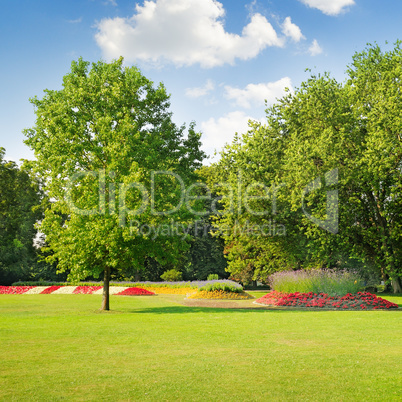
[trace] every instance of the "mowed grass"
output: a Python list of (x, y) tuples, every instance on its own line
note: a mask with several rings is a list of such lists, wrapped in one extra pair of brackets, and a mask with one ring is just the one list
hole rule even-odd
[[(253, 310), (186, 307), (177, 303), (184, 298), (176, 295), (142, 296), (111, 296), (111, 312), (98, 312), (102, 296), (90, 295), (0, 295), (0, 400), (76, 400), (87, 401), (96, 400), (125, 401), (129, 400), (174, 401), (257, 401), (262, 400), (299, 401), (402, 400), (402, 311), (353, 311)], [(402, 297), (386, 297), (392, 301), (402, 304)]]

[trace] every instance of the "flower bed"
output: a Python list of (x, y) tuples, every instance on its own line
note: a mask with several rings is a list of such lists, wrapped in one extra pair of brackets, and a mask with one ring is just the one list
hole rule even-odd
[(368, 292), (359, 292), (356, 294), (348, 294), (344, 296), (329, 296), (328, 294), (322, 293), (317, 294), (312, 292), (306, 293), (301, 293), (297, 292), (293, 293), (284, 293), (273, 291), (256, 300), (255, 303), (257, 304), (292, 307), (319, 308), (324, 308), (350, 310), (386, 309), (398, 308), (398, 305)]
[(0, 294), (23, 294), (25, 293), (31, 289), (35, 288), (35, 286), (0, 286)]
[(60, 288), (52, 292), (52, 294), (73, 294), (77, 286), (61, 286)]
[(39, 294), (47, 288), (46, 286), (38, 286), (34, 287), (30, 289), (26, 292), (23, 294)]
[[(109, 295), (115, 295), (128, 288), (129, 287), (113, 286), (109, 286)], [(101, 287), (92, 294), (101, 295), (103, 294), (103, 287)]]
[(189, 293), (196, 292), (196, 289), (191, 287), (176, 287), (178, 288), (162, 286), (158, 287), (153, 287), (149, 286), (149, 287), (145, 286), (141, 286), (141, 288), (152, 292), (156, 294), (179, 294), (185, 295)]
[[(140, 282), (110, 282), (109, 293), (112, 294), (116, 294), (130, 287), (145, 289), (156, 294), (169, 294), (186, 295), (195, 292), (203, 287), (211, 287), (220, 288), (223, 290), (242, 291), (242, 286), (234, 281), (222, 279), (222, 280), (187, 281), (169, 282), (152, 282), (148, 281)], [(14, 286), (29, 286), (33, 287), (42, 286), (45, 291), (40, 291), (39, 294), (47, 294), (55, 292), (58, 294), (68, 294), (73, 293), (76, 287), (67, 282), (55, 282), (37, 281), (35, 282), (16, 282)], [(79, 287), (98, 287), (99, 290), (95, 290), (92, 294), (102, 294), (102, 282), (80, 282)], [(45, 285), (52, 289), (47, 290)], [(202, 289), (205, 290), (212, 290), (210, 289)]]
[[(52, 286), (0, 286), (0, 294), (102, 294), (103, 290), (103, 286), (66, 286), (54, 285)], [(155, 295), (154, 292), (144, 289), (136, 287), (109, 286), (109, 295)], [(194, 291), (194, 289), (189, 288), (189, 289)]]
[(99, 290), (100, 289), (102, 289), (102, 286), (78, 286), (74, 289), (73, 294), (91, 294)]
[(189, 299), (220, 299), (241, 300), (252, 299), (253, 297), (249, 294), (245, 292), (233, 292), (220, 290), (216, 290), (210, 291), (201, 290), (197, 292), (192, 294), (187, 297)]
[(286, 295), (286, 293), (273, 290), (267, 294), (256, 300), (255, 303), (269, 305), (276, 305), (276, 304), (280, 299)]
[(147, 290), (145, 289), (133, 287), (130, 287), (118, 293), (115, 294), (118, 295), (127, 295), (134, 296), (151, 295), (155, 295), (155, 293)]
[(60, 286), (55, 285), (53, 286), (47, 287), (47, 288), (43, 290), (40, 294), (50, 294), (59, 289), (60, 288), (62, 287)]
[[(152, 294), (166, 294), (187, 295), (201, 291), (207, 291), (200, 294), (198, 298), (212, 298), (241, 299), (248, 298), (244, 293), (241, 285), (229, 280), (208, 280), (206, 281), (191, 281), (169, 282), (111, 282), (109, 288), (109, 295), (121, 294), (127, 289), (133, 288), (146, 290)], [(51, 283), (50, 281), (46, 287), (47, 282), (20, 282), (15, 284), (20, 286), (6, 287), (3, 293), (10, 293), (21, 294), (31, 289), (28, 293), (37, 294), (96, 294), (98, 295), (103, 293), (103, 287), (101, 282), (81, 282), (78, 286), (65, 283)], [(135, 290), (125, 294), (137, 294)], [(242, 296), (237, 297), (231, 293), (238, 293)], [(223, 292), (214, 293), (214, 291), (220, 290)], [(41, 286), (34, 286), (35, 283)]]

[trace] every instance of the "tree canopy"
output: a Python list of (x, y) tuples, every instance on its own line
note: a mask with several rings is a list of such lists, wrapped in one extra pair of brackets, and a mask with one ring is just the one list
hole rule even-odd
[[(255, 225), (251, 235), (232, 231), (223, 235), (229, 255), (229, 269), (235, 273), (249, 269), (254, 279), (263, 279), (273, 270), (300, 267), (343, 267), (362, 264), (368, 269), (374, 267), (383, 278), (391, 281), (395, 292), (401, 291), (400, 280), (402, 275), (401, 218), (401, 160), (402, 156), (401, 121), (402, 52), (399, 41), (392, 50), (383, 52), (378, 45), (370, 45), (362, 52), (355, 55), (347, 71), (348, 79), (343, 83), (338, 82), (328, 74), (314, 75), (267, 110), (267, 124), (251, 123), (249, 132), (238, 138), (222, 152), (222, 156), (215, 168), (215, 181), (229, 182), (234, 189), (234, 204), (240, 206), (233, 212), (229, 207), (232, 201), (222, 192), (225, 213), (216, 217), (217, 227), (232, 226), (237, 222)], [(286, 235), (263, 235), (260, 228), (276, 222), (284, 226)]]
[[(169, 96), (162, 84), (156, 87), (135, 67), (124, 67), (122, 58), (109, 63), (100, 61), (91, 65), (81, 59), (72, 63), (70, 73), (64, 76), (62, 90), (46, 90), (42, 100), (36, 97), (30, 100), (35, 107), (36, 118), (35, 127), (25, 130), (26, 142), (34, 151), (37, 159), (34, 169), (44, 177), (44, 188), (52, 202), (40, 227), (53, 254), (48, 258), (57, 259), (59, 271), (69, 270), (71, 279), (83, 279), (89, 276), (98, 277), (103, 273), (104, 289), (102, 309), (109, 309), (109, 282), (111, 270), (140, 270), (148, 257), (154, 259), (163, 265), (173, 261), (188, 247), (185, 237), (168, 224), (174, 221), (184, 224), (192, 222), (193, 216), (182, 203), (183, 187), (194, 180), (195, 170), (201, 166), (203, 154), (200, 150), (200, 135), (191, 123), (186, 136), (184, 126), (178, 128), (173, 122), (169, 106)], [(157, 227), (159, 236), (154, 236)], [(162, 227), (164, 235), (159, 235)]]

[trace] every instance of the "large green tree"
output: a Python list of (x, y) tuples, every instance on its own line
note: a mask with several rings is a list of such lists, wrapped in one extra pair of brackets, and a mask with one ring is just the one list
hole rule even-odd
[(121, 59), (108, 63), (100, 61), (91, 65), (81, 59), (72, 63), (70, 73), (64, 76), (62, 90), (46, 90), (42, 99), (32, 98), (37, 118), (34, 128), (25, 130), (26, 142), (35, 152), (37, 160), (36, 169), (45, 179), (45, 188), (53, 204), (46, 211), (41, 227), (60, 271), (68, 270), (70, 278), (76, 280), (91, 276), (97, 277), (103, 274), (104, 287), (102, 309), (109, 310), (109, 283), (111, 271), (142, 270), (147, 259), (151, 258), (163, 265), (174, 263), (188, 247), (185, 236), (177, 228), (177, 222), (183, 225), (192, 222), (193, 216), (182, 201), (184, 188), (195, 179), (194, 171), (200, 166), (203, 156), (200, 150), (200, 136), (191, 124), (186, 135), (184, 126), (178, 127), (173, 123), (169, 105), (169, 96), (162, 84), (156, 87), (135, 67), (124, 67)]
[(398, 41), (392, 50), (383, 52), (378, 45), (368, 46), (363, 52), (355, 54), (353, 61), (348, 70), (349, 79), (347, 85), (351, 97), (350, 103), (360, 136), (358, 159), (354, 171), (356, 175), (355, 180), (358, 184), (350, 195), (353, 200), (355, 224), (350, 233), (355, 245), (355, 253), (361, 252), (373, 260), (381, 269), (383, 276), (391, 279), (394, 292), (402, 292), (401, 282), (402, 274), (402, 119), (402, 55), (401, 42)]
[[(395, 293), (401, 291), (400, 279), (402, 275), (401, 218), (401, 160), (402, 156), (401, 121), (402, 50), (399, 41), (392, 50), (384, 52), (377, 45), (369, 46), (362, 52), (355, 55), (348, 69), (348, 80), (342, 85), (328, 75), (313, 75), (298, 88), (267, 110), (267, 125), (252, 124), (249, 132), (225, 149), (218, 167), (218, 180), (229, 180), (233, 187), (241, 174), (241, 183), (234, 188), (252, 188), (247, 194), (262, 197), (254, 200), (255, 208), (245, 208), (246, 197), (243, 189), (235, 202), (240, 207), (217, 218), (217, 225), (233, 224), (234, 219), (253, 222), (260, 226), (273, 218), (286, 226), (286, 236), (258, 236), (252, 240), (254, 244), (259, 244), (260, 251), (252, 250), (259, 257), (251, 257), (255, 262), (264, 255), (273, 262), (277, 259), (277, 267), (347, 266), (350, 259), (359, 260), (368, 267), (375, 267), (385, 280), (390, 279)], [(237, 236), (225, 240), (242, 258), (251, 252), (240, 245), (245, 241)], [(239, 267), (234, 258), (228, 269)]]

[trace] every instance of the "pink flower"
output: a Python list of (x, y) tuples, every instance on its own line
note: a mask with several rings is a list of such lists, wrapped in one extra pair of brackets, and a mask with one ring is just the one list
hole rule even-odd
[(0, 294), (22, 294), (35, 287), (36, 286), (0, 286)]
[(102, 286), (77, 286), (75, 290), (74, 288), (73, 294), (91, 294), (96, 291), (102, 288)]
[(130, 287), (116, 294), (119, 295), (133, 295), (131, 296), (138, 295), (154, 295), (156, 294), (147, 290), (135, 287)]

